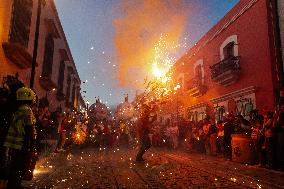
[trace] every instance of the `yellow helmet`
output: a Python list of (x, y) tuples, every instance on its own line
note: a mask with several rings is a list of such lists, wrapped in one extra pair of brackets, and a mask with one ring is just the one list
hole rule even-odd
[(35, 92), (31, 89), (27, 87), (21, 87), (23, 88), (19, 88), (16, 92), (17, 100), (23, 100), (23, 101), (25, 100), (30, 101), (28, 100), (32, 101), (34, 100), (36, 95), (35, 96)]

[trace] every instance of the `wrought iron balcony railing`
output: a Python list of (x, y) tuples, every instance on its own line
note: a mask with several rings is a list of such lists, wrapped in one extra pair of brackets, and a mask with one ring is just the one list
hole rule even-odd
[(211, 78), (214, 80), (219, 76), (229, 71), (236, 71), (240, 70), (240, 64), (239, 66), (240, 57), (238, 56), (233, 56), (226, 59), (220, 62), (211, 66)]
[(187, 88), (186, 89), (187, 91), (192, 89), (195, 88), (200, 87), (202, 84), (202, 78), (198, 77), (193, 77), (195, 78), (190, 79), (187, 84)]
[(189, 96), (196, 97), (201, 96), (206, 92), (206, 88), (203, 83), (202, 79), (204, 78), (200, 77), (197, 76), (193, 78), (188, 81), (186, 85), (186, 91), (191, 95)]

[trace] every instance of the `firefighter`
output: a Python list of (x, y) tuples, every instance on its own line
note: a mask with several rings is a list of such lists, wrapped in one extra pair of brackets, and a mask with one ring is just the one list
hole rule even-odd
[(16, 90), (17, 109), (13, 116), (11, 124), (10, 124), (6, 138), (5, 137), (4, 147), (6, 147), (6, 155), (10, 162), (10, 172), (8, 177), (8, 181), (7, 188), (15, 189), (16, 188), (21, 188), (21, 182), (25, 176), (26, 177), (29, 172), (31, 175), (33, 170), (30, 170), (30, 165), (31, 159), (34, 158), (31, 154), (35, 151), (35, 136), (36, 136), (34, 124), (35, 124), (35, 118), (31, 108), (35, 99), (35, 94), (33, 90), (27, 87), (23, 87)]

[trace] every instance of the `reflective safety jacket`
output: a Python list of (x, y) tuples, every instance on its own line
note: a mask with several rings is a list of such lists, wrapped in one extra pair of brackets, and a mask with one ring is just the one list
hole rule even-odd
[(5, 147), (21, 150), (24, 144), (25, 136), (25, 127), (32, 127), (33, 124), (35, 124), (35, 118), (33, 114), (32, 109), (27, 105), (24, 105), (20, 106), (13, 116), (13, 118), (6, 137), (4, 144)]

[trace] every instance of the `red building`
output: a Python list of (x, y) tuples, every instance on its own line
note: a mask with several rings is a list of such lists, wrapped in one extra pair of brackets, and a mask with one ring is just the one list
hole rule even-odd
[(276, 44), (277, 38), (275, 34), (275, 18), (273, 16), (275, 12), (275, 8), (270, 0), (240, 0), (240, 2), (196, 43), (174, 66), (174, 76), (176, 80), (182, 87), (178, 98), (180, 106), (178, 111), (183, 112), (186, 119), (195, 120), (200, 120), (204, 118), (207, 113), (214, 114), (216, 119), (222, 119), (223, 112), (231, 112), (246, 116), (249, 111), (253, 109), (263, 110), (264, 109), (275, 109), (277, 104), (280, 87), (279, 77), (282, 73), (279, 69), (280, 61), (278, 51)]

